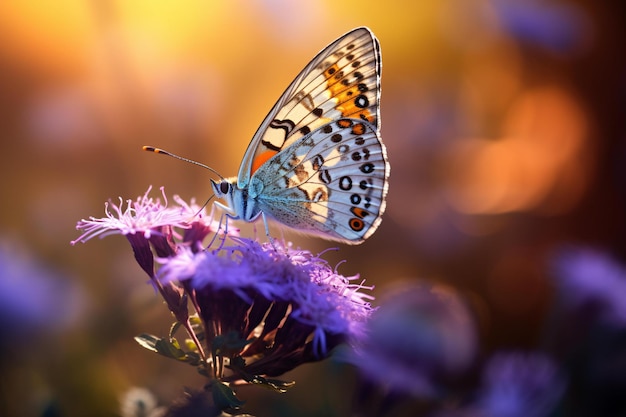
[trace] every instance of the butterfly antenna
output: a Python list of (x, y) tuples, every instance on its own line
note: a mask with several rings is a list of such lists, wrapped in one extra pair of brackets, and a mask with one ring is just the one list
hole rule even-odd
[(199, 215), (208, 205), (211, 200), (215, 197), (215, 195), (211, 195), (202, 206), (197, 212), (194, 216), (195, 217)]
[[(172, 157), (179, 160), (199, 166), (206, 169), (217, 175), (221, 180), (225, 180), (217, 171), (210, 167), (206, 165), (196, 161), (183, 157), (177, 155), (159, 148), (151, 146), (144, 146), (141, 148), (145, 151), (153, 152), (159, 154), (161, 154)], [(203, 209), (209, 203), (210, 199), (204, 204)]]

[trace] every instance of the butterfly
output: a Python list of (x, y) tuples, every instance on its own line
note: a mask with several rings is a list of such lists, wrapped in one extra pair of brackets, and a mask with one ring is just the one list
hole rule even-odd
[(270, 239), (268, 221), (273, 220), (297, 231), (348, 244), (359, 244), (372, 235), (378, 227), (385, 209), (390, 167), (380, 133), (380, 93), (381, 59), (379, 42), (368, 28), (361, 27), (348, 32), (323, 49), (298, 75), (278, 100), (255, 133), (243, 157), (237, 176), (211, 182), (214, 195), (227, 203), (215, 203), (232, 219), (253, 222), (262, 217), (266, 234)]

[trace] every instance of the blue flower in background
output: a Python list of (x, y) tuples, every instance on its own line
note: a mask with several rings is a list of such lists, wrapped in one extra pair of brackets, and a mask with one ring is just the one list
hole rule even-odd
[(556, 286), (556, 301), (553, 306), (552, 315), (545, 332), (547, 344), (561, 359), (568, 372), (570, 390), (567, 403), (575, 415), (619, 416), (626, 412), (626, 400), (623, 395), (626, 382), (626, 269), (610, 256), (597, 249), (578, 247), (562, 249), (554, 258), (552, 275)]
[(581, 248), (570, 248), (560, 252), (554, 259), (554, 276), (558, 291), (559, 303), (569, 311), (584, 311), (586, 319), (596, 318), (607, 324), (611, 324), (623, 328), (626, 324), (626, 269), (607, 255), (597, 250)]
[(561, 397), (565, 389), (565, 382), (558, 369), (551, 359), (541, 353), (500, 353), (492, 357), (484, 367), (482, 389), (476, 403), (476, 408), (481, 411), (477, 414), (486, 417), (542, 417), (550, 415)]
[(493, 0), (492, 4), (504, 28), (519, 41), (538, 46), (556, 53), (570, 53), (580, 48), (589, 36), (589, 22), (582, 10), (575, 5), (559, 2), (543, 0)]
[(357, 340), (354, 353), (343, 354), (341, 359), (356, 365), (365, 378), (393, 393), (403, 393), (410, 396), (425, 398), (438, 397), (442, 392), (442, 380), (460, 375), (471, 365), (477, 351), (477, 338), (473, 317), (461, 297), (451, 289), (443, 286), (423, 282), (401, 285), (388, 292), (379, 300), (380, 306), (373, 314), (367, 326), (367, 332)]
[(49, 332), (57, 331), (73, 324), (80, 318), (85, 306), (84, 293), (76, 284), (35, 258), (12, 239), (0, 239), (0, 334), (7, 337), (44, 331)]

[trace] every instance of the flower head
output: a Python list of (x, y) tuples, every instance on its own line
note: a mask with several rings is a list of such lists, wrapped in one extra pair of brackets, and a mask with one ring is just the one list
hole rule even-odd
[(475, 355), (477, 346), (474, 324), (469, 311), (460, 297), (449, 288), (422, 283), (420, 284), (402, 285), (391, 291), (381, 300), (379, 309), (375, 311), (367, 325), (367, 332), (357, 340), (355, 352), (346, 354), (342, 359), (355, 364), (368, 380), (386, 387), (390, 392), (401, 393), (416, 397), (425, 398), (438, 396), (441, 379), (459, 374), (468, 368)]
[(219, 223), (213, 221), (212, 212), (208, 219), (203, 209), (199, 207), (193, 202), (189, 205), (179, 197), (173, 196), (178, 206), (170, 207), (163, 187), (160, 188), (163, 199), (148, 197), (152, 187), (149, 187), (145, 194), (134, 201), (127, 199), (125, 208), (120, 196), (119, 205), (110, 201), (105, 204), (105, 217), (84, 219), (77, 223), (77, 229), (85, 232), (70, 244), (85, 242), (95, 237), (104, 237), (115, 234), (124, 235), (130, 243), (137, 261), (144, 271), (152, 278), (154, 277), (154, 255), (162, 257), (174, 256), (177, 250), (177, 244), (173, 240), (180, 237), (180, 232), (176, 229), (183, 229), (185, 233), (183, 241), (197, 249), (205, 237), (210, 233), (218, 231)]
[(15, 335), (34, 334), (44, 331), (53, 331), (63, 329), (72, 325), (80, 318), (87, 304), (85, 295), (82, 289), (71, 280), (40, 260), (24, 245), (12, 238), (0, 236), (0, 348)]
[[(135, 338), (141, 345), (163, 355), (197, 366), (202, 373), (212, 378), (211, 390), (222, 392), (224, 383), (241, 382), (266, 385), (280, 391), (291, 384), (272, 379), (304, 363), (324, 359), (338, 343), (353, 339), (361, 333), (371, 311), (369, 301), (372, 297), (361, 290), (368, 290), (357, 277), (343, 277), (325, 261), (308, 251), (295, 249), (277, 242), (262, 244), (254, 240), (238, 238), (231, 228), (228, 235), (217, 235), (222, 222), (216, 222), (192, 201), (188, 203), (174, 196), (175, 206), (169, 206), (162, 188), (163, 203), (148, 196), (150, 188), (143, 197), (128, 202), (124, 210), (121, 204), (106, 204), (106, 218), (82, 220), (77, 227), (85, 232), (72, 243), (115, 234), (124, 234), (131, 244), (136, 259), (163, 297), (177, 321), (166, 339), (144, 334)], [(184, 327), (191, 340), (182, 346), (173, 334), (180, 326)], [(203, 241), (211, 236), (219, 241), (218, 250), (206, 250)], [(188, 314), (188, 301), (198, 314)], [(230, 406), (237, 406), (233, 398), (227, 396)]]
[(550, 2), (538, 0), (517, 1), (513, 0), (495, 0), (491, 5), (502, 26), (506, 30), (519, 41), (543, 48), (556, 53), (570, 53), (582, 47), (589, 34), (589, 24), (582, 9), (576, 5), (565, 2)]
[(105, 218), (90, 217), (88, 221), (84, 219), (77, 223), (77, 230), (84, 230), (83, 235), (71, 242), (72, 246), (78, 242), (85, 242), (97, 236), (103, 237), (113, 234), (131, 235), (140, 234), (147, 240), (154, 234), (159, 234), (162, 227), (188, 227), (188, 211), (183, 208), (168, 209), (168, 203), (163, 187), (161, 191), (164, 203), (157, 199), (148, 196), (153, 187), (149, 187), (145, 194), (134, 201), (126, 200), (126, 209), (120, 196), (118, 205), (112, 202), (105, 203)]
[(477, 402), (477, 407), (482, 411), (482, 415), (489, 417), (541, 417), (549, 415), (564, 391), (565, 383), (556, 366), (549, 358), (541, 354), (501, 353), (492, 357), (485, 367), (483, 375), (483, 386)]
[(211, 340), (219, 336), (230, 335), (240, 342), (233, 357), (243, 360), (238, 371), (242, 374), (277, 376), (303, 363), (324, 358), (333, 347), (357, 333), (370, 314), (371, 308), (366, 300), (369, 296), (359, 293), (362, 285), (349, 283), (356, 277), (347, 278), (338, 274), (323, 260), (307, 251), (275, 246), (241, 238), (232, 238), (234, 245), (224, 248), (219, 252), (181, 250), (176, 257), (161, 260), (163, 264), (160, 274), (161, 282), (183, 281), (189, 283), (194, 293), (193, 297)]
[(556, 282), (558, 286), (561, 303), (570, 310), (584, 311), (585, 316), (589, 318), (590, 314), (606, 323), (610, 323), (623, 328), (626, 324), (626, 304), (623, 299), (626, 292), (626, 269), (601, 251), (580, 248), (564, 250), (555, 258), (554, 267)]

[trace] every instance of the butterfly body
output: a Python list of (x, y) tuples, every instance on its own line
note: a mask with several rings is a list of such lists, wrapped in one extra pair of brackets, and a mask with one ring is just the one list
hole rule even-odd
[(226, 210), (231, 218), (252, 222), (262, 217), (268, 234), (268, 218), (299, 231), (350, 244), (360, 244), (373, 233), (380, 223), (388, 187), (389, 165), (379, 131), (380, 70), (381, 65), (378, 41), (368, 28), (357, 28), (341, 37), (319, 53), (294, 80), (272, 109), (255, 134), (243, 158), (238, 176), (211, 183), (216, 196), (225, 200), (226, 204), (215, 203)]

